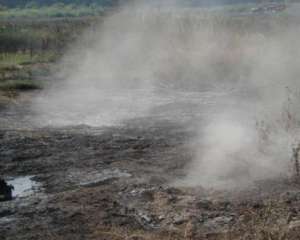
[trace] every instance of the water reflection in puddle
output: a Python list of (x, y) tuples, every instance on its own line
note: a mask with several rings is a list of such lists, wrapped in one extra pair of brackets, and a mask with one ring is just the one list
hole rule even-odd
[(22, 176), (24, 177), (19, 177), (12, 179), (6, 182), (14, 187), (13, 194), (13, 198), (17, 198), (30, 196), (31, 195), (35, 192), (37, 191), (40, 186), (38, 183), (33, 180), (33, 176)]

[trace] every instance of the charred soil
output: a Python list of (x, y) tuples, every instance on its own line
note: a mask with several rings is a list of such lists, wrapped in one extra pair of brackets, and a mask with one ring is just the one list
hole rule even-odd
[[(300, 192), (298, 184), (286, 179), (280, 179), (261, 182), (250, 188), (242, 191), (223, 192), (197, 188), (177, 187), (174, 181), (185, 177), (186, 168), (193, 158), (193, 153), (188, 144), (195, 136), (196, 123), (180, 124), (173, 121), (155, 119), (150, 116), (129, 121), (119, 126), (96, 128), (85, 126), (79, 126), (60, 128), (7, 128), (4, 123), (0, 130), (0, 175), (7, 179), (23, 176), (29, 176), (40, 185), (30, 195), (0, 203), (0, 239), (7, 239), (215, 239), (299, 239), (300, 229)], [(10, 117), (2, 114), (3, 118)]]

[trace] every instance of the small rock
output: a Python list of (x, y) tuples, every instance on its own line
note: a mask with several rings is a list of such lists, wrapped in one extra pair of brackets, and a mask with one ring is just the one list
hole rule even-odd
[(173, 222), (175, 225), (180, 225), (186, 222), (186, 219), (182, 216), (178, 215), (180, 216), (175, 216)]
[(141, 213), (139, 213), (140, 218), (145, 222), (147, 223), (151, 223), (152, 221), (152, 220), (148, 215)]

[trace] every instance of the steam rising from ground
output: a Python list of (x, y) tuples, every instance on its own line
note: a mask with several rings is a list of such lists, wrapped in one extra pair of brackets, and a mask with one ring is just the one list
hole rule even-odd
[(189, 102), (188, 94), (178, 96), (178, 92), (197, 93), (199, 97), (199, 106), (204, 91), (221, 92), (227, 93), (213, 105), (199, 110), (204, 112), (211, 107), (215, 113), (207, 113), (204, 124), (199, 128), (199, 141), (195, 145), (196, 156), (184, 181), (185, 185), (201, 185), (206, 187), (225, 188), (248, 184), (256, 180), (287, 174), (291, 152), (291, 145), (297, 142), (297, 127), (299, 121), (298, 96), (300, 70), (299, 65), (300, 49), (297, 41), (300, 31), (299, 27), (284, 25), (279, 17), (274, 17), (274, 21), (267, 21), (263, 18), (247, 16), (241, 17), (232, 17), (224, 15), (212, 16), (200, 10), (174, 8), (169, 10), (130, 6), (106, 18), (98, 30), (89, 30), (65, 57), (55, 78), (63, 80), (55, 83), (33, 106), (39, 116), (38, 121), (56, 125), (82, 124), (97, 125), (106, 125), (118, 123), (131, 118), (147, 115), (154, 107), (175, 101)]

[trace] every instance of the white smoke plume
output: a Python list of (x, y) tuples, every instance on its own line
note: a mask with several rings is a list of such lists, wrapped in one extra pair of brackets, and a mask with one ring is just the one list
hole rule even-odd
[[(205, 123), (199, 129), (199, 140), (196, 145), (196, 156), (184, 181), (185, 185), (224, 188), (248, 184), (256, 180), (279, 176), (288, 172), (292, 144), (297, 143), (297, 129), (300, 118), (299, 104), (300, 48), (298, 41), (300, 30), (297, 24), (285, 24), (290, 20), (280, 16), (266, 18), (257, 16), (233, 16), (208, 10), (174, 7), (168, 8), (139, 4), (135, 4), (120, 9), (100, 23), (99, 29), (87, 31), (82, 39), (76, 43), (60, 64), (60, 71), (53, 77), (61, 80), (56, 82), (43, 96), (37, 99), (33, 106), (38, 115), (36, 122), (48, 125), (70, 125), (85, 124), (97, 126), (116, 124), (128, 119), (146, 115), (156, 106), (172, 102), (188, 101), (187, 94), (181, 100), (177, 92), (197, 93), (200, 97), (207, 91), (226, 93), (210, 106), (199, 108), (205, 116)], [(168, 91), (157, 91), (162, 88)], [(293, 17), (292, 21), (299, 21)]]

